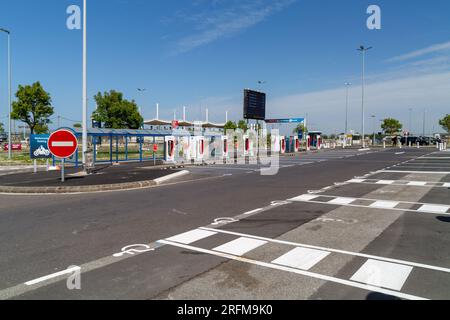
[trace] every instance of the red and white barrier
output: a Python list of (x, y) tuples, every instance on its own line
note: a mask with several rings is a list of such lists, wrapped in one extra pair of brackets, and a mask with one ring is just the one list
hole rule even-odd
[(165, 160), (168, 162), (175, 162), (175, 144), (176, 142), (175, 137), (171, 136), (167, 136), (166, 138), (165, 136)]

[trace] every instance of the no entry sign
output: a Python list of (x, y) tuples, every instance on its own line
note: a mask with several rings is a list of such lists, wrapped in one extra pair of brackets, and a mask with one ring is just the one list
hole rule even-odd
[(55, 157), (63, 159), (69, 158), (75, 153), (78, 148), (78, 142), (76, 137), (71, 131), (67, 130), (58, 130), (53, 133), (49, 138), (48, 143), (48, 147), (50, 151)]

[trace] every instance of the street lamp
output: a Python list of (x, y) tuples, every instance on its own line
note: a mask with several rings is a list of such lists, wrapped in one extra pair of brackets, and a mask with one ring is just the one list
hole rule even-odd
[[(147, 90), (148, 89), (142, 88), (137, 88), (138, 92), (142, 94), (144, 94)], [(143, 108), (139, 107), (139, 112), (141, 115), (142, 116), (143, 116), (142, 109)], [(141, 129), (144, 129), (144, 124), (145, 126), (144, 122), (141, 126)]]
[(12, 145), (11, 124), (12, 102), (12, 87), (11, 81), (12, 77), (11, 64), (11, 43), (10, 38), (11, 34), (10, 31), (3, 28), (0, 28), (0, 32), (3, 32), (7, 34), (8, 42), (8, 98), (9, 102), (8, 103), (9, 107), (8, 120), (8, 159), (11, 160), (12, 154)]
[(86, 171), (86, 166), (87, 164), (86, 159), (88, 135), (87, 130), (87, 0), (83, 0), (83, 60), (82, 67), (83, 71), (82, 98), (82, 159), (83, 167)]
[(376, 116), (374, 115), (371, 116), (373, 120), (373, 145), (374, 147), (376, 142), (375, 135), (376, 131), (375, 124), (375, 120)]
[(365, 60), (366, 52), (371, 49), (373, 48), (371, 47), (366, 47), (362, 45), (357, 50), (361, 52), (362, 54), (362, 142), (363, 140), (362, 144), (363, 150), (365, 147), (365, 108), (364, 104), (365, 86)]
[(345, 84), (346, 88), (346, 112), (345, 129), (345, 135), (349, 134), (348, 133), (348, 116), (349, 98), (349, 88), (352, 84), (350, 82), (346, 82)]
[(409, 108), (409, 132), (411, 136), (412, 134), (412, 113), (413, 109), (411, 108)]

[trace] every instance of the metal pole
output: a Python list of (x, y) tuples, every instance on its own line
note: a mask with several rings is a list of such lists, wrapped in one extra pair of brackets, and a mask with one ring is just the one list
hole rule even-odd
[(9, 160), (11, 160), (12, 154), (12, 145), (11, 124), (12, 103), (12, 76), (11, 55), (11, 48), (10, 33), (8, 30), (8, 83), (8, 91), (9, 99), (8, 97), (9, 103), (8, 101), (9, 107), (9, 137), (8, 152), (8, 156)]
[(62, 161), (61, 174), (61, 182), (63, 182), (64, 184), (65, 180), (65, 159), (60, 160)]
[(423, 137), (425, 137), (426, 131), (426, 109), (424, 110), (423, 119)]
[(82, 103), (83, 107), (82, 114), (82, 124), (83, 128), (82, 137), (82, 152), (83, 150), (82, 157), (83, 167), (86, 168), (87, 138), (87, 0), (83, 0), (84, 7), (83, 14), (83, 86), (82, 90), (83, 92), (83, 99)]
[(365, 50), (363, 50), (362, 65), (362, 142), (363, 140), (362, 144), (363, 150), (365, 147), (365, 108), (364, 104), (365, 86)]
[(346, 112), (345, 129), (345, 134), (348, 134), (348, 116), (349, 98), (349, 86), (352, 84), (350, 83), (345, 83), (346, 87)]

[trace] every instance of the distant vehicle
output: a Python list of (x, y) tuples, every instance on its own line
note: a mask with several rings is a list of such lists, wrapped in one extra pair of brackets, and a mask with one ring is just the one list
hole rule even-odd
[(6, 134), (2, 133), (1, 135), (0, 133), (0, 143), (6, 142), (8, 140), (8, 136)]

